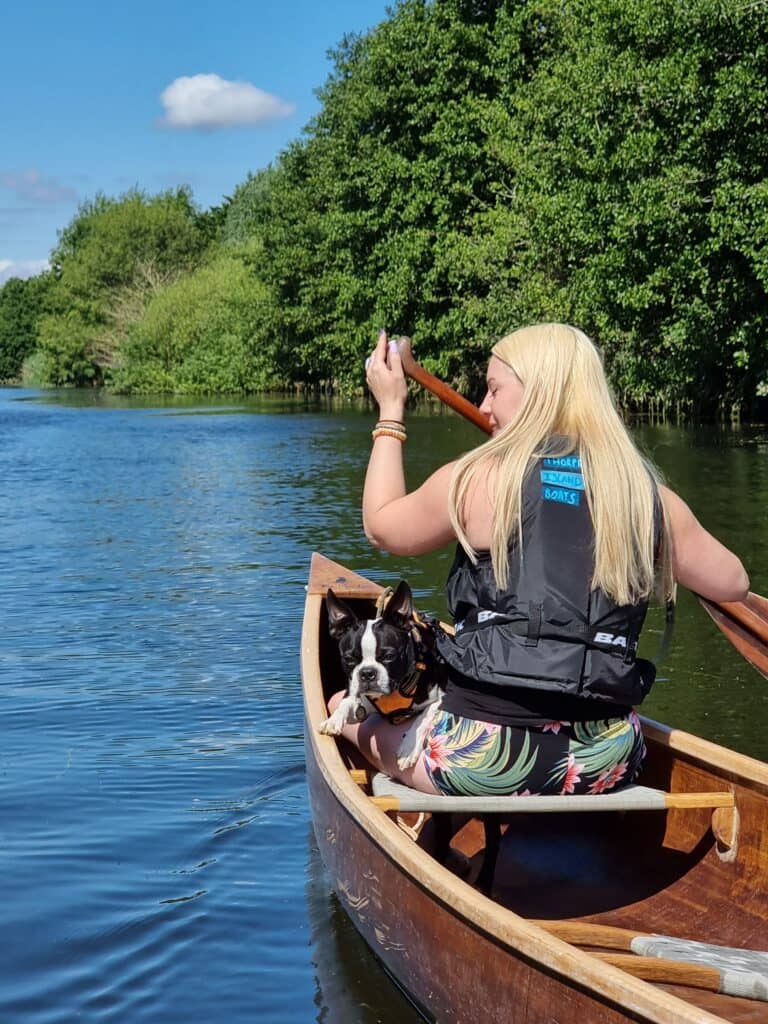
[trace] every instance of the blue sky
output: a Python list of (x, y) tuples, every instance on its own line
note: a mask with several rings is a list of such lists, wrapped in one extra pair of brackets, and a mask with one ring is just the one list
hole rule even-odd
[(385, 0), (214, 0), (210, 4), (192, 0), (137, 0), (119, 5), (83, 0), (8, 5), (4, 8), (0, 43), (0, 281), (39, 271), (57, 240), (57, 231), (69, 222), (81, 201), (100, 191), (115, 196), (136, 185), (150, 192), (188, 183), (202, 208), (217, 204), (251, 172), (268, 164), (301, 130), (319, 106), (313, 91), (324, 83), (332, 67), (326, 53), (349, 32), (365, 32), (388, 15)]

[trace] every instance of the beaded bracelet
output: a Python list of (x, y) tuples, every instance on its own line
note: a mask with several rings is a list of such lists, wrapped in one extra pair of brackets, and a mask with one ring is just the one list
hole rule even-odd
[(380, 426), (377, 425), (372, 432), (372, 438), (375, 440), (380, 437), (385, 436), (391, 437), (398, 440), (403, 444), (407, 439), (407, 432), (403, 429), (398, 429)]

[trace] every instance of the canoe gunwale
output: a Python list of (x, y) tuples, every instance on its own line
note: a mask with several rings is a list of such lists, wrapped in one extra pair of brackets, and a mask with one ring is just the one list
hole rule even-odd
[[(326, 714), (319, 657), (319, 634), (322, 602), (331, 568), (334, 588), (343, 597), (374, 598), (381, 588), (316, 554), (307, 594), (302, 639), (302, 656), (308, 772), (315, 771), (341, 811), (403, 875), (480, 936), (545, 973), (557, 976), (560, 980), (633, 1019), (666, 1024), (722, 1024), (723, 1019), (631, 975), (555, 937), (506, 908), (502, 907), (444, 868), (406, 836), (386, 813), (376, 808), (351, 776), (334, 738), (319, 733), (317, 727)], [(689, 735), (648, 720), (649, 733), (655, 741), (669, 746), (686, 759), (712, 765), (707, 759), (709, 748), (722, 754), (722, 748), (696, 738), (690, 751), (685, 741)], [(768, 768), (735, 753), (726, 760), (734, 782), (748, 781), (768, 790)], [(750, 770), (753, 764), (765, 771), (765, 779), (753, 780)], [(354, 577), (350, 593), (346, 593), (344, 584), (349, 576)], [(316, 565), (327, 582), (317, 579)]]
[(669, 726), (640, 714), (644, 737), (654, 743), (666, 748), (689, 763), (709, 770), (716, 769), (718, 777), (731, 784), (744, 786), (762, 795), (768, 795), (768, 765), (746, 755), (722, 747), (715, 743), (685, 731)]

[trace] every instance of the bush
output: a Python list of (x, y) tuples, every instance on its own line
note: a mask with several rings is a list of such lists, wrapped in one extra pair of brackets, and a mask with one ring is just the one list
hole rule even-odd
[(270, 350), (261, 346), (265, 290), (252, 275), (238, 253), (223, 253), (212, 263), (178, 280), (152, 297), (141, 320), (134, 325), (121, 351), (119, 363), (112, 375), (112, 386), (119, 391), (184, 393), (247, 392), (266, 389), (275, 383)]
[(19, 378), (24, 360), (32, 353), (36, 346), (38, 321), (44, 310), (52, 278), (48, 273), (27, 279), (11, 278), (0, 289), (0, 381), (13, 381)]
[(107, 381), (131, 322), (138, 318), (152, 294), (198, 264), (210, 242), (210, 226), (200, 219), (187, 189), (179, 189), (151, 197), (136, 190), (114, 200), (101, 196), (82, 205), (72, 222), (61, 232), (58, 246), (50, 256), (56, 281), (51, 293), (51, 312), (39, 323), (39, 346), (47, 357), (57, 383), (82, 384)]

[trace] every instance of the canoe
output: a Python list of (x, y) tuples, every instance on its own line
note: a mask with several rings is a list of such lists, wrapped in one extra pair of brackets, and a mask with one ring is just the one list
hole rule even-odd
[[(648, 753), (642, 784), (672, 796), (664, 809), (501, 814), (502, 840), (493, 888), (487, 897), (473, 884), (482, 859), (484, 835), (480, 814), (468, 813), (452, 818), (454, 861), (469, 861), (470, 873), (463, 878), (434, 858), (434, 815), (396, 810), (371, 792), (375, 772), (346, 741), (318, 733), (329, 696), (344, 686), (335, 645), (328, 635), (323, 598), (329, 585), (361, 614), (371, 614), (380, 586), (316, 553), (310, 567), (302, 636), (302, 661), (307, 779), (314, 830), (320, 854), (340, 902), (375, 955), (427, 1020), (465, 1024), (553, 1024), (643, 1021), (670, 1024), (768, 1022), (768, 1002), (760, 999), (762, 981), (746, 995), (717, 991), (726, 973), (721, 964), (690, 963), (686, 952), (700, 942), (740, 950), (768, 950), (768, 765), (689, 734), (642, 718)], [(649, 933), (680, 939), (683, 951), (659, 960), (637, 952), (634, 938)], [(723, 796), (698, 807), (703, 793)]]

